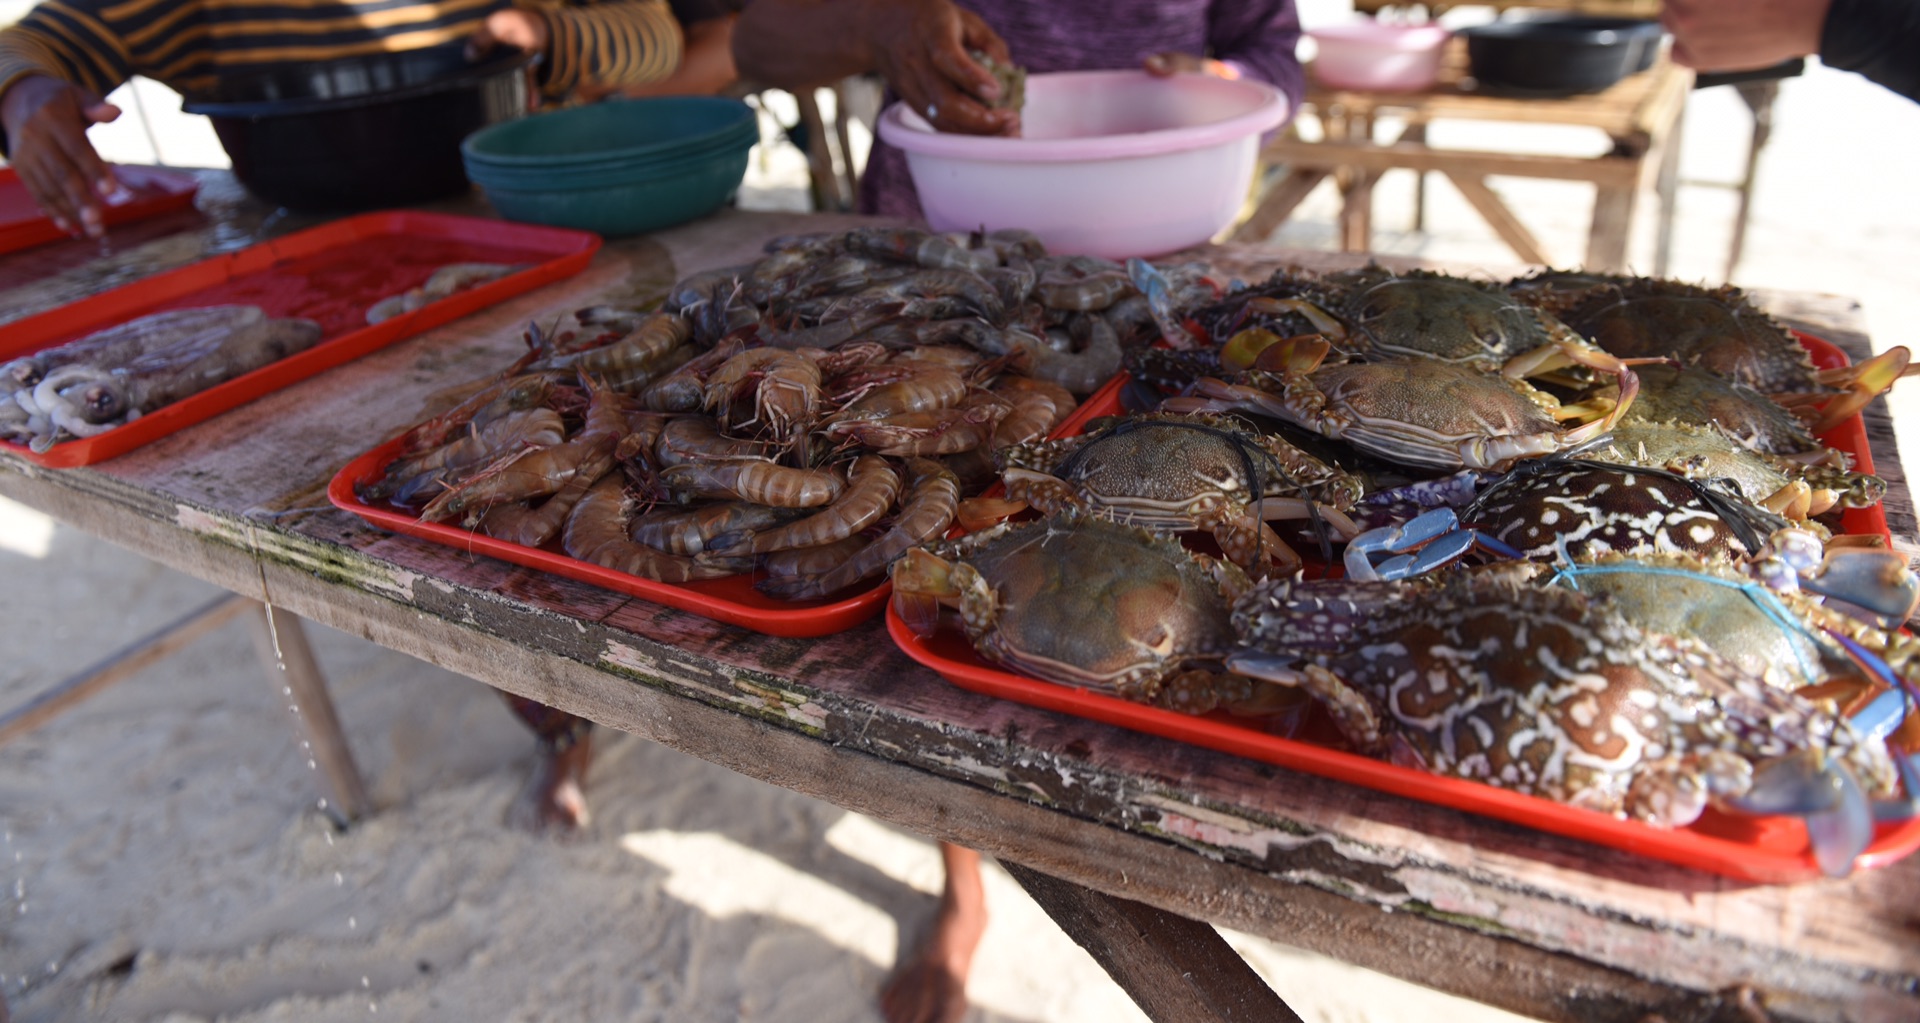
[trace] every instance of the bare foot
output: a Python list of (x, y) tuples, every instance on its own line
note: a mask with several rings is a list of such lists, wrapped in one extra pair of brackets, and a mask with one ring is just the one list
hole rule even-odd
[(899, 965), (881, 993), (880, 1006), (887, 1023), (958, 1023), (967, 1010), (965, 988), (973, 956), (985, 929), (987, 919), (978, 853), (943, 842), (940, 846), (946, 877), (938, 911), (930, 931)]
[(574, 833), (586, 827), (590, 819), (584, 791), (586, 769), (590, 762), (591, 735), (582, 735), (579, 739), (562, 747), (545, 741), (539, 743), (539, 760), (527, 782), (508, 809), (506, 819), (509, 826), (535, 833)]

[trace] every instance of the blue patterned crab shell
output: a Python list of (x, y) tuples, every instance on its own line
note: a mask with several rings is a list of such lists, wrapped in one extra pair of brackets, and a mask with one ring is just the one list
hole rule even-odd
[[(1234, 622), (1247, 647), (1227, 660), (1228, 669), (1274, 684), (1304, 688), (1321, 703), (1356, 749), (1408, 766), (1666, 827), (1686, 826), (1711, 804), (1731, 809), (1796, 807), (1823, 833), (1835, 806), (1799, 797), (1823, 783), (1878, 797), (1898, 791), (1895, 769), (1883, 742), (1857, 732), (1836, 714), (1767, 684), (1699, 643), (1644, 631), (1577, 591), (1528, 583), (1531, 566), (1510, 563), (1395, 582), (1269, 580), (1258, 584), (1235, 605)], [(1845, 873), (1863, 840), (1828, 841), (1815, 834), (1816, 854), (1829, 872)], [(1871, 826), (1864, 795), (1845, 810), (1848, 836)]]

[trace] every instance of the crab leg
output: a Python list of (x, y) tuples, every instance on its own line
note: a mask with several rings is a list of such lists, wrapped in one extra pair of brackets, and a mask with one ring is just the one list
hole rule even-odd
[(1842, 393), (1821, 406), (1817, 417), (1809, 426), (1816, 433), (1823, 433), (1856, 414), (1876, 397), (1890, 389), (1897, 379), (1920, 371), (1920, 366), (1909, 366), (1910, 353), (1904, 346), (1898, 346), (1859, 364), (1820, 371), (1817, 377), (1821, 383), (1841, 387)]

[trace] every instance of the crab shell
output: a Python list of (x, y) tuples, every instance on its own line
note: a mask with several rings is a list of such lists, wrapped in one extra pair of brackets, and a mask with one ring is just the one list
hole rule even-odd
[(1563, 313), (1564, 322), (1620, 357), (1674, 357), (1681, 362), (1745, 384), (1767, 395), (1831, 392), (1833, 387), (1822, 383), (1808, 353), (1791, 333), (1751, 304), (1737, 288), (1709, 289), (1671, 281), (1637, 279), (1593, 288)]
[(1462, 524), (1498, 539), (1532, 559), (1581, 558), (1610, 553), (1682, 553), (1709, 560), (1734, 560), (1758, 555), (1763, 538), (1788, 525), (1786, 519), (1753, 506), (1718, 480), (1693, 480), (1670, 473), (1580, 459), (1530, 461), (1483, 487), (1461, 514)]
[(1551, 313), (1517, 302), (1497, 285), (1423, 270), (1395, 273), (1375, 265), (1363, 269), (1329, 275), (1325, 282), (1336, 316), (1349, 327), (1349, 345), (1366, 358), (1421, 356), (1493, 370), (1512, 356), (1563, 340), (1580, 345), (1584, 340)]
[(1801, 418), (1747, 385), (1692, 367), (1652, 364), (1636, 369), (1642, 386), (1632, 407), (1622, 420), (1655, 422), (1680, 421), (1702, 426), (1711, 424), (1744, 448), (1798, 460), (1826, 464), (1845, 470), (1852, 462), (1848, 455), (1819, 443)]
[(1643, 554), (1634, 556), (1606, 555), (1559, 567), (1537, 566), (1539, 577), (1606, 600), (1607, 605), (1643, 631), (1698, 640), (1750, 674), (1786, 692), (1839, 679), (1870, 686), (1871, 680), (1834, 642), (1818, 630), (1821, 625), (1838, 625), (1841, 617), (1805, 593), (1768, 590), (1760, 582), (1726, 563), (1716, 564), (1677, 554)]
[[(1345, 442), (1374, 457), (1439, 469), (1505, 469), (1519, 459), (1555, 453), (1583, 443), (1599, 432), (1605, 419), (1568, 429), (1554, 418), (1559, 401), (1521, 380), (1426, 358), (1326, 365), (1308, 372), (1248, 372), (1248, 386), (1235, 386), (1203, 379), (1195, 393), (1226, 408), (1241, 405)], [(1186, 399), (1170, 399), (1162, 407), (1175, 410), (1209, 407)]]
[(1123, 418), (1091, 434), (1018, 446), (1006, 452), (1003, 479), (1009, 496), (1047, 513), (1080, 507), (1155, 530), (1211, 529), (1233, 563), (1251, 569), (1265, 562), (1267, 554), (1285, 557), (1284, 545), (1261, 524), (1260, 501), (1267, 497), (1308, 498), (1337, 510), (1349, 509), (1361, 497), (1359, 481), (1275, 436), (1257, 434), (1224, 417), (1148, 415)]
[(1271, 682), (1309, 688), (1359, 749), (1434, 772), (1673, 828), (1693, 822), (1710, 801), (1748, 795), (1756, 774), (1771, 763), (1809, 754), (1845, 766), (1865, 791), (1893, 792), (1896, 777), (1883, 745), (1858, 735), (1836, 714), (1774, 688), (1693, 641), (1644, 632), (1599, 603), (1571, 590), (1525, 584), (1526, 566), (1504, 565), (1396, 583), (1265, 581), (1236, 603), (1233, 621), (1250, 648), (1228, 659), (1228, 668)]
[(1040, 679), (1141, 700), (1153, 700), (1165, 680), (1192, 661), (1219, 661), (1234, 645), (1229, 599), (1246, 588), (1246, 576), (1232, 565), (1186, 551), (1177, 541), (1107, 519), (1072, 514), (1000, 526), (915, 552), (894, 565), (895, 601), (928, 595), (958, 609), (968, 637), (984, 659)]
[(1591, 455), (1596, 459), (1634, 465), (1664, 468), (1693, 478), (1723, 478), (1733, 480), (1748, 501), (1798, 520), (1833, 509), (1870, 507), (1882, 499), (1887, 484), (1879, 476), (1819, 465), (1807, 465), (1742, 447), (1715, 427), (1628, 419), (1612, 430), (1612, 446)]

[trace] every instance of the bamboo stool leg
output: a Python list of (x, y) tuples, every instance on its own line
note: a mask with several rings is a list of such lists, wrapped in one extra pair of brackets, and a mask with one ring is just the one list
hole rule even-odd
[(271, 683), (289, 689), (316, 764), (324, 776), (331, 799), (332, 816), (346, 824), (369, 815), (372, 805), (340, 725), (330, 696), (299, 617), (280, 608), (261, 604), (261, 614), (251, 617), (256, 646)]
[(1269, 1021), (1273, 1023), (1301, 1023), (1300, 1017), (1283, 1002), (1210, 925), (1123, 898), (1106, 895), (1004, 860), (1001, 864), (1063, 930), (1092, 955), (1154, 1023), (1216, 1023), (1220, 1021)]
[(145, 635), (75, 675), (38, 694), (22, 706), (0, 716), (0, 743), (39, 727), (64, 710), (125, 679), (205, 635), (247, 609), (254, 602), (235, 594), (227, 594)]
[(1732, 279), (1742, 254), (1759, 156), (1770, 136), (1774, 103), (1781, 87), (1778, 78), (1760, 81), (1737, 83), (1735, 88), (1752, 113), (1753, 128), (1742, 180), (1738, 187), (1738, 203), (1724, 276), (1727, 281)]

